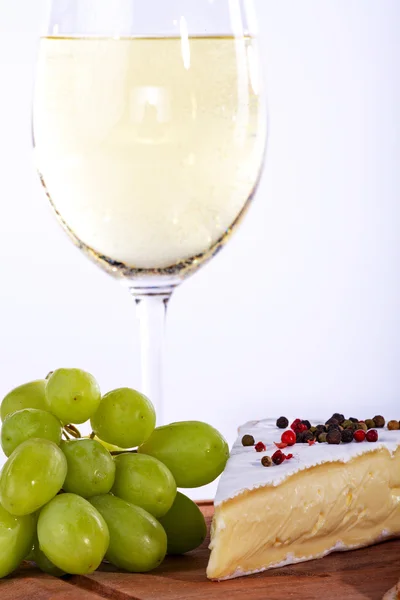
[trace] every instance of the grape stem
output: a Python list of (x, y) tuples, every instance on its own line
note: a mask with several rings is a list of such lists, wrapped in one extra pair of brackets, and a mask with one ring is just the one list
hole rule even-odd
[(78, 439), (82, 437), (80, 432), (74, 425), (70, 424), (69, 425), (65, 425), (64, 430), (66, 432), (76, 439)]

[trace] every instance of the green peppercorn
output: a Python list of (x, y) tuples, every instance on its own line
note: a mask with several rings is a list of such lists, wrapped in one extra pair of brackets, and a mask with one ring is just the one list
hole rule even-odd
[(309, 431), (314, 434), (315, 434), (316, 431), (317, 433), (317, 428), (315, 426), (311, 426), (313, 427), (310, 427)]
[(365, 423), (368, 429), (372, 429), (376, 427), (375, 421), (372, 419), (367, 419), (366, 418)]
[(375, 423), (376, 428), (383, 428), (385, 425), (385, 420), (383, 416), (379, 415), (378, 415), (374, 417), (373, 420)]
[(356, 426), (356, 430), (364, 430), (365, 432), (368, 431), (368, 425), (367, 427), (366, 423), (357, 423)]
[(323, 432), (318, 435), (317, 440), (319, 443), (323, 443), (327, 442), (327, 433)]
[(388, 424), (388, 429), (391, 430), (398, 430), (400, 429), (400, 425), (399, 421), (394, 420), (390, 420)]
[(303, 437), (302, 442), (304, 443), (308, 443), (306, 442), (310, 441), (314, 440), (314, 436), (312, 432), (308, 430), (303, 433)]
[(272, 458), (268, 456), (263, 456), (261, 460), (262, 465), (265, 467), (271, 467), (273, 463)]
[(278, 418), (276, 424), (277, 427), (281, 429), (285, 429), (288, 427), (289, 423), (289, 422), (287, 418), (282, 416), (283, 417)]
[(344, 429), (341, 433), (341, 439), (342, 443), (349, 443), (353, 441), (354, 435), (352, 430), (350, 429)]
[(243, 436), (242, 441), (242, 445), (245, 446), (253, 446), (255, 445), (255, 441), (253, 436), (247, 434)]
[(326, 440), (328, 444), (340, 444), (341, 440), (341, 432), (337, 429), (333, 429), (335, 430), (328, 431)]
[(345, 420), (342, 425), (344, 429), (350, 428), (354, 428), (354, 424), (351, 420), (347, 419), (349, 420)]

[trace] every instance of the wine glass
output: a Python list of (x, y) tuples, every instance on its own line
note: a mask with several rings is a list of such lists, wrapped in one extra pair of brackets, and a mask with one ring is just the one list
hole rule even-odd
[(136, 302), (141, 325), (142, 390), (154, 402), (159, 423), (162, 419), (162, 350), (166, 309), (173, 290), (186, 278), (212, 258), (225, 244), (242, 219), (256, 190), (262, 168), (266, 142), (266, 110), (256, 33), (256, 18), (251, 0), (51, 0), (50, 15), (40, 43), (33, 111), (33, 131), (35, 162), (49, 199), (58, 219), (75, 244), (93, 261), (128, 287)]

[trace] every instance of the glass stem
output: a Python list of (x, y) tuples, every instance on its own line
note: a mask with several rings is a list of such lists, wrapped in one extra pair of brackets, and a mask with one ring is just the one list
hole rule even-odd
[(140, 324), (141, 348), (141, 390), (152, 402), (156, 411), (158, 427), (164, 424), (163, 406), (163, 369), (165, 326), (168, 304), (172, 294), (173, 288), (168, 288), (164, 290), (156, 290), (130, 289), (135, 300)]

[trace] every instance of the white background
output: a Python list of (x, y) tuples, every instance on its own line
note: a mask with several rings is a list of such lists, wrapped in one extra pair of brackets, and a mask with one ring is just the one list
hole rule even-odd
[[(257, 200), (240, 232), (221, 254), (177, 291), (169, 311), (166, 374), (166, 420), (200, 419), (213, 423), (232, 443), (238, 423), (285, 412), (302, 417), (339, 410), (365, 419), (379, 412), (391, 418), (400, 418), (399, 231), (400, 149), (399, 140), (400, 4), (398, 0), (257, 0), (269, 93), (270, 139), (267, 164)], [(124, 385), (139, 386), (139, 331), (132, 300), (126, 291), (87, 260), (76, 250), (56, 223), (33, 170), (30, 134), (30, 111), (37, 36), (42, 16), (43, 0), (0, 0), (0, 335), (0, 396), (18, 384), (40, 377), (57, 366), (79, 366), (96, 374), (104, 391)], [(197, 491), (196, 496), (211, 494), (213, 489)]]

